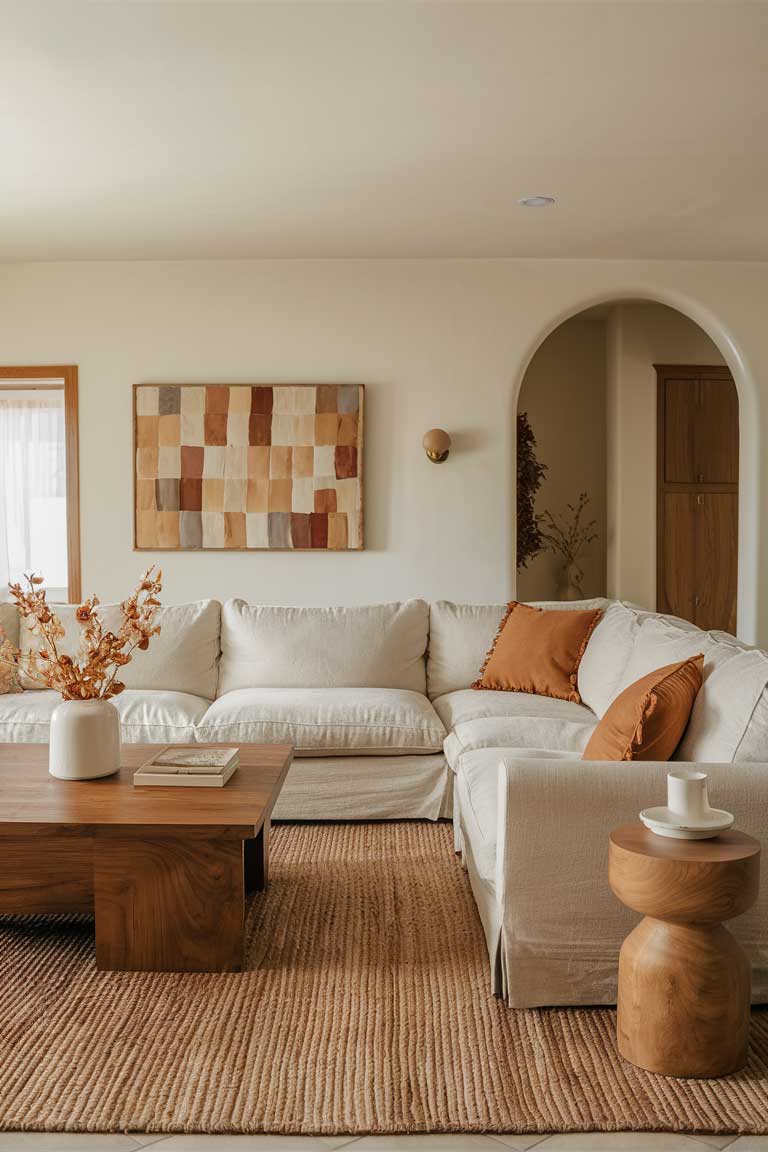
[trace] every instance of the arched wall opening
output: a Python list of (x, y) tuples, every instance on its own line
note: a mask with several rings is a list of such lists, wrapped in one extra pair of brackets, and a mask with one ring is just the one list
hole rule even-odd
[[(757, 427), (754, 385), (732, 340), (716, 320), (692, 303), (645, 290), (627, 290), (577, 304), (552, 319), (532, 344), (515, 384), (514, 420), (519, 410), (528, 410), (534, 435), (541, 432), (540, 456), (544, 464), (556, 460), (541, 489), (536, 511), (546, 508), (558, 515), (585, 490), (591, 498), (582, 520), (595, 519), (597, 539), (585, 553), (583, 589), (586, 595), (608, 594), (656, 608), (656, 540), (657, 508), (655, 363), (727, 365), (738, 392), (739, 423), (738, 486), (738, 541), (737, 632), (743, 640), (755, 642), (757, 615)], [(522, 599), (558, 598), (564, 591), (561, 562), (551, 551), (517, 572), (517, 595)], [(559, 375), (559, 404), (550, 380)]]

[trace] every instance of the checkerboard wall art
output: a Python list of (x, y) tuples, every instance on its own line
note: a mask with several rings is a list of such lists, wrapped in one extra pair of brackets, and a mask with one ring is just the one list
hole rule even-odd
[(290, 550), (358, 550), (363, 548), (363, 385), (140, 385), (134, 387), (135, 547), (148, 550), (253, 549)]

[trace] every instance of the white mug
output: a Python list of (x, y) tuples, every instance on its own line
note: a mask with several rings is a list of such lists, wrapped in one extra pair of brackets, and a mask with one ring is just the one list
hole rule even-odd
[(699, 821), (705, 818), (710, 809), (707, 788), (707, 774), (689, 769), (680, 769), (668, 773), (668, 808), (673, 815), (688, 821)]

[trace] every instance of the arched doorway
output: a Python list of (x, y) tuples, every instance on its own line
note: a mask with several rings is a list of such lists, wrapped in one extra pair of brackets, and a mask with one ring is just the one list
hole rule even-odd
[[(625, 298), (582, 309), (551, 328), (535, 350), (521, 379), (517, 402), (518, 442), (523, 467), (518, 496), (518, 550), (517, 595), (522, 599), (558, 599), (607, 594), (686, 617), (704, 627), (736, 630), (739, 493), (739, 403), (733, 378), (721, 348), (698, 323), (674, 307), (644, 298)], [(539, 463), (546, 468), (535, 496), (536, 538), (524, 493), (537, 468), (527, 459), (533, 437)]]

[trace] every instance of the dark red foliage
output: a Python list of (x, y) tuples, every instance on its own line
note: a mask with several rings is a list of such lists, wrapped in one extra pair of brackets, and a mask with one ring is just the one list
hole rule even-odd
[(518, 412), (517, 419), (517, 569), (526, 568), (528, 562), (543, 550), (545, 542), (540, 531), (538, 520), (535, 510), (535, 498), (548, 467), (540, 463), (536, 455), (536, 440), (525, 412)]

